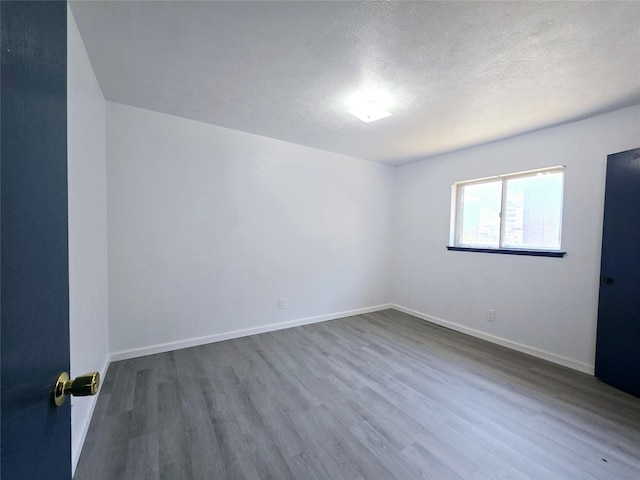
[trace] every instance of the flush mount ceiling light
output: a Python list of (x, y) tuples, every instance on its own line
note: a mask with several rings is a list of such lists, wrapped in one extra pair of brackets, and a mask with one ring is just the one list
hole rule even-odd
[(392, 115), (388, 110), (390, 102), (389, 95), (384, 92), (377, 90), (364, 90), (351, 96), (348, 102), (349, 107), (348, 112), (355, 116), (366, 123), (372, 122)]

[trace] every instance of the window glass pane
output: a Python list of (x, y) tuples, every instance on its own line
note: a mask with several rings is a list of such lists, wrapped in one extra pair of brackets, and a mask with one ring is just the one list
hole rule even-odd
[(505, 209), (503, 216), (504, 228), (503, 246), (509, 248), (560, 249), (562, 205), (563, 172), (551, 172), (506, 180)]
[(460, 203), (459, 241), (459, 245), (490, 247), (498, 248), (499, 244), (500, 228), (500, 218), (502, 181), (488, 182), (461, 186)]

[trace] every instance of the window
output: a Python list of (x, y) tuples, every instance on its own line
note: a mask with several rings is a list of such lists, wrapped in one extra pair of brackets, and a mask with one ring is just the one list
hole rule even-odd
[(553, 167), (544, 169), (456, 183), (452, 189), (452, 209), (450, 250), (488, 251), (494, 253), (505, 253), (552, 256), (563, 256), (564, 252), (560, 251), (561, 237), (564, 167)]

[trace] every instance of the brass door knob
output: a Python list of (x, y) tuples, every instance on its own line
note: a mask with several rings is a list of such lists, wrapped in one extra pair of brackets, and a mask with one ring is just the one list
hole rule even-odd
[(67, 395), (80, 396), (90, 396), (95, 395), (98, 391), (100, 380), (99, 372), (94, 372), (79, 376), (75, 380), (70, 380), (67, 372), (62, 372), (58, 377), (54, 386), (53, 393), (53, 400), (56, 406), (61, 406), (64, 402)]

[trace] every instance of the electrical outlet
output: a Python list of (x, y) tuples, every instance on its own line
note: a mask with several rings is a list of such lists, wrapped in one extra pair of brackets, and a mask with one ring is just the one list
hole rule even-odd
[(278, 299), (278, 309), (281, 310), (285, 309), (285, 299), (281, 297), (279, 298)]
[(495, 322), (496, 311), (492, 309), (488, 309), (486, 312), (486, 320), (490, 322)]

